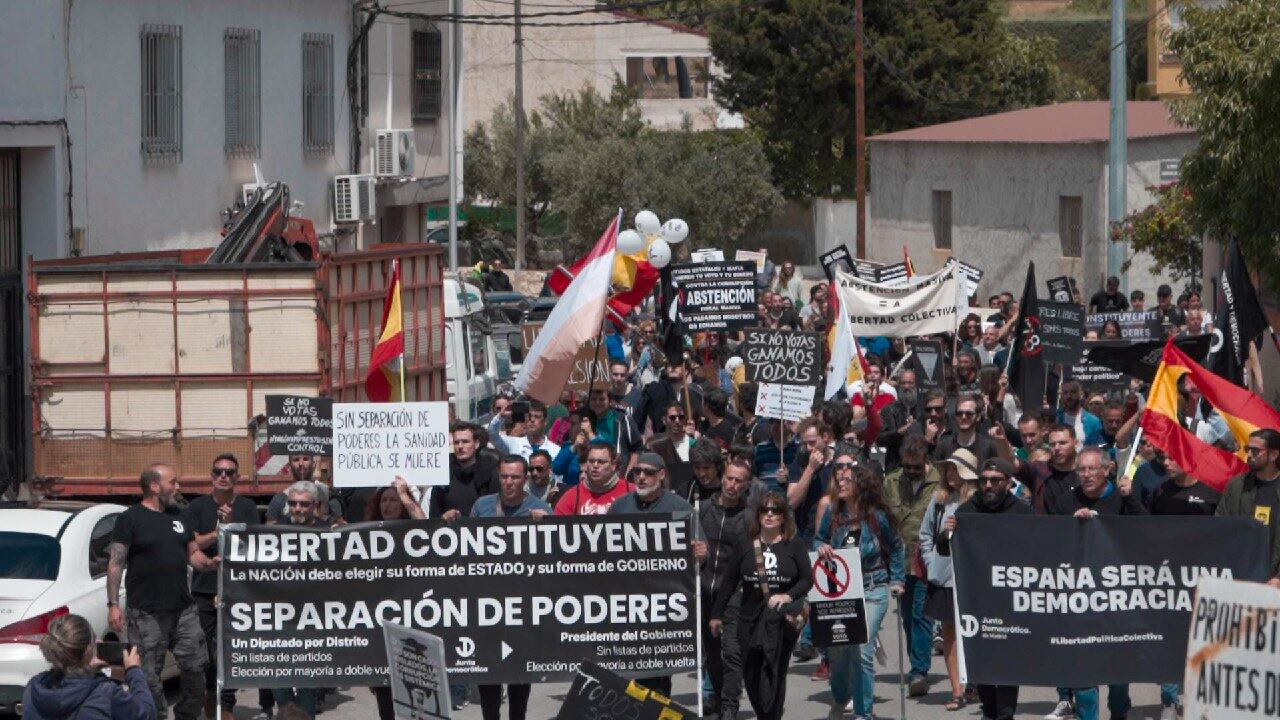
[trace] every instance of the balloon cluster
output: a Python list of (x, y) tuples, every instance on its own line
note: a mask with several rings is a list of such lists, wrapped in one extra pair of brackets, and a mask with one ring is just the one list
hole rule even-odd
[(656, 214), (649, 210), (642, 210), (634, 217), (634, 228), (618, 233), (617, 248), (618, 252), (614, 270), (614, 286), (623, 289), (631, 289), (636, 281), (637, 270), (645, 264), (657, 269), (665, 267), (670, 263), (672, 256), (672, 246), (681, 243), (688, 237), (689, 229), (686, 222), (674, 217), (663, 224)]

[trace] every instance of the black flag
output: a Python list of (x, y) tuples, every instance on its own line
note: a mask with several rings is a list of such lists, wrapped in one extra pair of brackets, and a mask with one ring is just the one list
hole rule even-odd
[(1018, 395), (1026, 412), (1037, 413), (1044, 399), (1047, 377), (1039, 331), (1040, 324), (1034, 262), (1030, 262), (1028, 268), (1025, 284), (1019, 307), (1018, 326), (1013, 347), (1011, 347), (1008, 371), (1010, 386)]
[(1268, 323), (1251, 281), (1237, 241), (1233, 239), (1229, 246), (1219, 278), (1216, 305), (1217, 312), (1213, 332), (1214, 338), (1207, 367), (1214, 373), (1244, 387), (1244, 365), (1248, 357), (1248, 343), (1255, 341), (1268, 327)]
[[(1153, 381), (1162, 358), (1165, 341), (1161, 340), (1135, 342), (1130, 340), (1105, 340), (1086, 342), (1085, 347), (1086, 357), (1090, 362), (1128, 375), (1148, 383)], [(1174, 341), (1176, 347), (1197, 362), (1201, 362), (1207, 354), (1211, 343), (1212, 337), (1207, 334), (1195, 337), (1181, 338)]]

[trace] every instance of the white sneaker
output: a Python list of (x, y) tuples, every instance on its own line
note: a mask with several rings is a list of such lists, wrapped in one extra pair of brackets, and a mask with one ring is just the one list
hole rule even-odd
[(1058, 702), (1052, 712), (1044, 716), (1044, 720), (1064, 720), (1076, 717), (1075, 709), (1073, 705), (1070, 701), (1063, 700)]
[(854, 707), (852, 698), (844, 705), (844, 712), (853, 712)]
[(1181, 716), (1177, 708), (1173, 706), (1164, 706), (1161, 711), (1159, 718), (1162, 720), (1179, 720)]

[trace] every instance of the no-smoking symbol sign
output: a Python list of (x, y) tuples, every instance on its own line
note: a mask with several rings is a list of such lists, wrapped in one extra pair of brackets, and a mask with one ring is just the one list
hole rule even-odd
[(832, 556), (829, 560), (820, 558), (815, 562), (813, 570), (813, 586), (823, 596), (830, 599), (838, 599), (845, 595), (849, 588), (851, 580), (851, 572), (848, 564), (842, 555), (837, 554)]

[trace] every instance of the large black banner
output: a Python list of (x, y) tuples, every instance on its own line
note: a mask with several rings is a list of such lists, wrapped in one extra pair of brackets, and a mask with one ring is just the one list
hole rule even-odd
[(1114, 321), (1120, 326), (1120, 338), (1135, 341), (1160, 340), (1163, 336), (1160, 311), (1154, 309), (1137, 312), (1116, 312), (1093, 314), (1088, 315), (1085, 322), (1085, 331), (1096, 331), (1103, 340), (1103, 327), (1109, 321)]
[(952, 541), (962, 677), (973, 683), (1040, 686), (1083, 687), (1111, 683), (1169, 683), (1181, 681), (1195, 586), (1202, 574), (1263, 581), (1268, 576), (1268, 535), (1264, 526), (1247, 517), (1102, 516), (1087, 520), (1065, 517), (962, 514)]
[(451, 680), (469, 683), (541, 682), (570, 679), (585, 656), (625, 676), (654, 676), (696, 668), (696, 593), (688, 518), (660, 515), (471, 519), (367, 523), (330, 530), (275, 525), (229, 528), (222, 535), (220, 671), (226, 687), (315, 687), (385, 685), (388, 677), (382, 625), (384, 620), (432, 633), (444, 640)]

